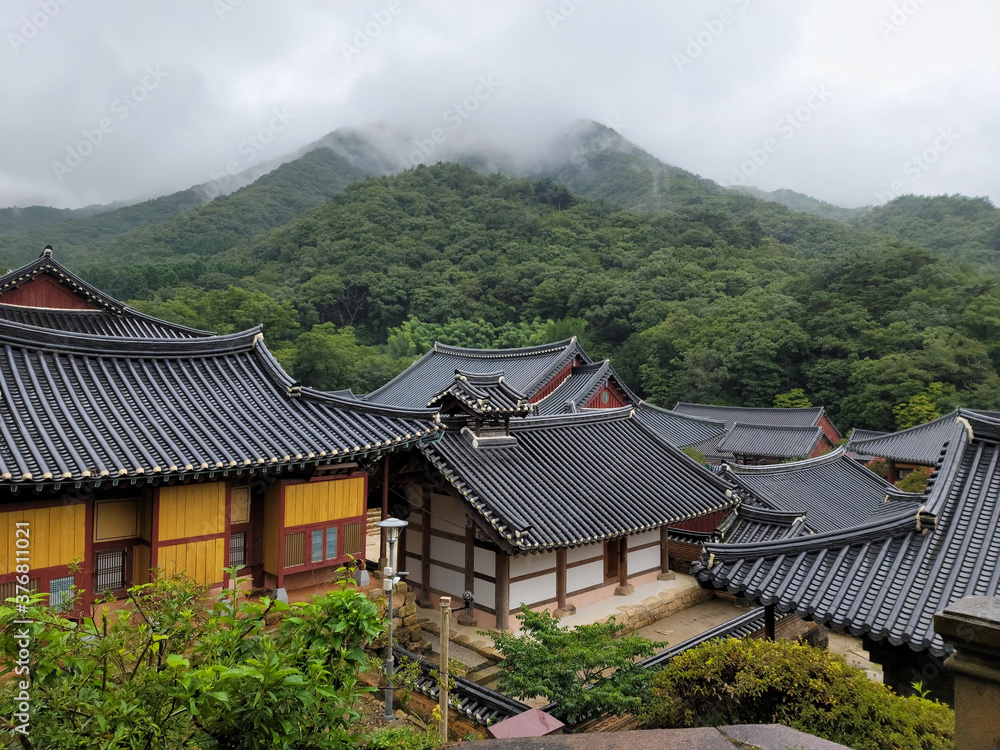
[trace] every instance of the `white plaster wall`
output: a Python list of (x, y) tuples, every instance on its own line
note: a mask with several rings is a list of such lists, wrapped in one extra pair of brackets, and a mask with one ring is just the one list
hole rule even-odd
[(464, 577), (463, 573), (443, 568), (439, 566), (432, 564), (430, 568), (430, 587), (453, 597), (457, 597), (457, 601), (461, 602), (461, 596), (464, 590)]
[(450, 496), (438, 494), (431, 494), (431, 528), (464, 537), (466, 525), (466, 515), (457, 502)]
[(576, 591), (596, 585), (602, 585), (604, 582), (604, 564), (602, 560), (575, 567), (568, 568), (567, 573), (567, 594), (569, 595)]
[(659, 529), (644, 532), (628, 537), (628, 544), (629, 548), (642, 546), (648, 544), (659, 543), (660, 534)]
[(409, 574), (406, 579), (407, 582), (411, 584), (422, 584), (421, 575), (421, 567), (419, 558), (413, 557), (408, 554), (406, 557), (406, 566), (403, 566), (399, 569), (406, 570)]
[(535, 577), (529, 580), (517, 582), (510, 585), (510, 603), (511, 609), (516, 609), (522, 602), (530, 605), (551, 599), (556, 596), (556, 576), (554, 572), (549, 574)]
[(603, 544), (594, 544), (585, 546), (567, 549), (567, 563), (573, 563), (595, 557), (603, 557)]
[(432, 534), (430, 556), (432, 561), (436, 561), (445, 562), (463, 567), (465, 563), (465, 550), (464, 543), (459, 543), (449, 539), (445, 539)]
[(628, 568), (630, 575), (658, 567), (660, 563), (660, 549), (658, 546), (636, 551), (630, 551), (628, 554)]
[(496, 552), (476, 547), (474, 551), (474, 564), (476, 572), (480, 574), (495, 577)]
[(491, 608), (495, 608), (495, 585), (489, 582), (477, 579), (475, 582), (475, 590), (474, 592), (476, 604)]
[(541, 553), (526, 555), (511, 558), (510, 565), (510, 577), (513, 578), (525, 575), (534, 574), (540, 571), (556, 568), (556, 554), (554, 550)]

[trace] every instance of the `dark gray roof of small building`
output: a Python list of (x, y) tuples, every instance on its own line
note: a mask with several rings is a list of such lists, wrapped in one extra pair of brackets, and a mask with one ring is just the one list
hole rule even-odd
[(684, 414), (662, 408), (642, 401), (636, 408), (636, 418), (649, 429), (661, 436), (665, 440), (681, 448), (696, 447), (709, 457), (707, 452), (702, 447), (710, 448), (713, 454), (720, 438), (725, 435), (726, 427), (724, 422)]
[(779, 426), (735, 423), (729, 430), (725, 437), (720, 440), (717, 447), (720, 453), (738, 456), (749, 456), (773, 458), (804, 458), (809, 457), (824, 436), (822, 428), (815, 426)]
[(389, 382), (369, 394), (366, 398), (375, 402), (410, 408), (423, 407), (430, 399), (453, 381), (455, 371), (484, 373), (503, 372), (508, 385), (529, 397), (564, 367), (578, 358), (585, 363), (591, 362), (574, 337), (564, 341), (540, 346), (511, 349), (471, 349), (435, 343), (434, 348)]
[(895, 487), (846, 456), (843, 447), (821, 457), (797, 462), (767, 466), (749, 466), (731, 465), (726, 473), (726, 478), (752, 495), (755, 500), (773, 509), (805, 514), (807, 527), (814, 532), (824, 532), (853, 527), (865, 522), (886, 500), (887, 495), (899, 493)]
[(954, 411), (939, 418), (901, 431), (860, 439), (853, 434), (847, 445), (848, 451), (856, 454), (884, 458), (895, 461), (931, 466), (937, 463), (942, 445), (952, 433), (960, 412)]
[(492, 448), (489, 441), (476, 441), (468, 430), (445, 432), (438, 441), (420, 446), (422, 451), (482, 519), (481, 526), (514, 552), (583, 545), (660, 527), (735, 505), (728, 483), (709, 472), (638, 422), (631, 407), (545, 417), (535, 417), (510, 424), (516, 443)]
[(267, 469), (338, 461), (345, 457), (385, 450), (427, 438), (442, 428), (434, 412), (406, 410), (364, 403), (301, 387), (285, 373), (264, 346), (259, 328), (232, 335), (182, 339), (147, 339), (73, 334), (0, 321), (0, 486), (191, 476), (217, 471)]
[(729, 430), (737, 423), (761, 425), (803, 427), (810, 427), (818, 425), (824, 413), (823, 406), (804, 408), (773, 408), (724, 406), (678, 402), (674, 408), (675, 412), (724, 422)]
[(452, 383), (433, 397), (427, 404), (427, 408), (446, 408), (450, 401), (460, 403), (465, 410), (478, 415), (497, 416), (526, 416), (534, 412), (534, 406), (527, 401), (524, 395), (507, 385), (502, 372), (479, 374), (460, 371), (456, 371)]
[(889, 509), (852, 528), (781, 541), (736, 545), (706, 543), (706, 554), (693, 568), (704, 585), (725, 589), (762, 604), (775, 604), (779, 612), (791, 612), (837, 629), (940, 656), (948, 649), (933, 630), (933, 615), (959, 599), (973, 595), (1000, 596), (1000, 494), (995, 490), (1000, 480), (1000, 419), (960, 409), (945, 442), (944, 452), (925, 493), (922, 508), (903, 500), (894, 514)]

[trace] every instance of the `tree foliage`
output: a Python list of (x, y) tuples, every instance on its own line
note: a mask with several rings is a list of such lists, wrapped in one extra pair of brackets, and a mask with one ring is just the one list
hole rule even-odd
[[(25, 618), (11, 605), (0, 606), (0, 646), (5, 657), (0, 675), (10, 675), (17, 650), (15, 619), (31, 619), (31, 746), (38, 748), (225, 748), (245, 750), (351, 748), (359, 696), (370, 689), (357, 680), (368, 661), (363, 649), (382, 631), (375, 605), (349, 584), (307, 604), (284, 604), (264, 598), (258, 603), (224, 590), (216, 596), (183, 577), (159, 577), (155, 582), (131, 588), (124, 609), (108, 611), (101, 605), (77, 623), (63, 618), (41, 603), (45, 595), (37, 595)], [(8, 724), (15, 712), (16, 680), (0, 682), (0, 720)], [(267, 615), (278, 612), (286, 614), (276, 629), (265, 628)]]
[(625, 626), (616, 624), (613, 616), (608, 622), (565, 628), (548, 611), (534, 612), (523, 604), (519, 616), (521, 634), (481, 632), (493, 640), (495, 647), (504, 657), (499, 666), (498, 688), (513, 697), (530, 698), (542, 696), (556, 703), (553, 714), (570, 724), (607, 711), (618, 713), (635, 712), (640, 708), (643, 696), (649, 686), (650, 673), (636, 664), (637, 660), (652, 655), (661, 644), (633, 635), (615, 638)]
[(655, 675), (647, 706), (646, 722), (653, 727), (687, 727), (735, 724), (780, 723), (861, 750), (882, 750), (889, 747), (904, 750), (951, 750), (954, 746), (954, 713), (948, 706), (919, 697), (901, 697), (882, 684), (871, 681), (862, 670), (847, 665), (843, 658), (800, 643), (749, 639), (713, 640), (678, 655)]

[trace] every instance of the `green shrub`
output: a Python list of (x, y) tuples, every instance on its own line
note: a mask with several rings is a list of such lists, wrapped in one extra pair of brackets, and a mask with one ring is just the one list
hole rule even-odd
[(706, 643), (677, 656), (654, 676), (651, 695), (646, 704), (645, 720), (650, 727), (688, 727), (751, 723), (780, 723), (861, 750), (942, 750), (954, 748), (954, 713), (948, 706), (918, 697), (900, 697), (884, 685), (870, 681), (862, 670), (849, 666), (841, 657), (799, 643), (731, 639)]
[(437, 730), (417, 731), (410, 727), (384, 727), (360, 739), (356, 750), (433, 750), (441, 745)]

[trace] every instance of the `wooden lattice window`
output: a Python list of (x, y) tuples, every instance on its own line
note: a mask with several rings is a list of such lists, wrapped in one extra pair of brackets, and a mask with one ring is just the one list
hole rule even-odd
[(285, 544), (284, 567), (293, 567), (305, 564), (305, 539), (306, 535), (304, 531), (285, 534)]
[(102, 593), (106, 591), (125, 588), (126, 570), (126, 549), (98, 551), (95, 557), (95, 591)]
[(246, 532), (233, 532), (230, 537), (229, 554), (229, 567), (245, 566), (247, 554), (246, 537)]
[(344, 532), (344, 555), (361, 556), (365, 551), (365, 526), (363, 522), (346, 523), (343, 528)]

